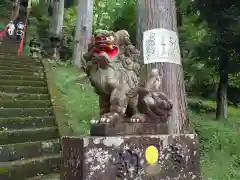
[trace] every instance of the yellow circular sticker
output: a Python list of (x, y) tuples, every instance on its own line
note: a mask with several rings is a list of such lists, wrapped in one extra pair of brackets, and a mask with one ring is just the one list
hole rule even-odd
[(152, 145), (148, 147), (145, 152), (145, 157), (147, 161), (150, 165), (156, 164), (158, 160), (159, 156), (159, 152), (157, 148), (154, 146)]

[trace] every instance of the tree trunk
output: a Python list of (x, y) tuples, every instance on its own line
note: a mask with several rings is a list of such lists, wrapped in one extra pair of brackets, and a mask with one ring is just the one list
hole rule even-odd
[(64, 14), (64, 0), (59, 0), (57, 11), (57, 19), (56, 17), (57, 21), (56, 30), (56, 34), (58, 37), (62, 37), (63, 30)]
[(49, 26), (49, 31), (53, 34), (54, 34), (56, 27), (57, 17), (57, 13), (58, 1), (56, 0), (52, 0), (50, 4), (52, 12), (51, 14), (51, 18)]
[[(173, 102), (173, 110), (172, 115), (169, 119), (168, 123), (168, 127), (169, 133), (173, 133), (178, 134), (187, 132), (189, 128), (189, 124), (187, 112), (187, 107), (184, 82), (183, 71), (182, 65), (171, 63), (162, 62), (160, 63), (156, 63), (146, 64), (142, 72), (144, 77), (154, 68), (159, 69), (160, 75), (162, 78), (162, 85), (160, 91), (164, 92)], [(143, 37), (143, 32), (152, 29), (159, 28), (163, 28), (177, 32), (177, 26), (175, 0), (138, 0), (137, 20), (137, 41), (138, 47), (142, 53), (143, 47), (142, 43)]]
[[(52, 16), (51, 21), (49, 25), (49, 29), (53, 36), (59, 37), (61, 40), (63, 31), (64, 12), (64, 0), (53, 0), (52, 4), (51, 2), (52, 12)], [(55, 47), (54, 46), (53, 59), (58, 60), (60, 59), (59, 48)]]
[(93, 0), (79, 0), (78, 11), (77, 19), (77, 23), (75, 33), (74, 43), (73, 52), (73, 65), (77, 67), (82, 67), (81, 57), (88, 49), (88, 45), (91, 39), (92, 34), (92, 30), (93, 10)]
[(52, 16), (50, 24), (50, 29), (51, 33), (52, 33), (57, 36), (61, 36), (62, 34), (63, 26), (64, 10), (64, 0), (54, 0), (52, 6)]
[(219, 83), (217, 91), (217, 102), (216, 115), (216, 119), (227, 119), (228, 117), (228, 100), (227, 96), (228, 80), (228, 57), (226, 52), (222, 52), (224, 53), (221, 53), (221, 56), (219, 60), (219, 74), (220, 80), (219, 78)]

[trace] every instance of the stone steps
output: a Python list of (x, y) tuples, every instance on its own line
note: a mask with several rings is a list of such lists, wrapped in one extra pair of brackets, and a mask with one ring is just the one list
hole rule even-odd
[(0, 118), (13, 117), (34, 117), (49, 116), (53, 116), (53, 112), (52, 108), (0, 108)]
[(61, 155), (59, 154), (53, 154), (55, 155), (42, 156), (35, 158), (14, 161), (8, 162), (4, 162), (0, 163), (0, 179), (3, 180), (23, 180), (27, 178), (36, 176), (40, 174), (48, 174), (56, 172), (59, 172), (59, 170), (61, 162)]
[(1, 145), (11, 144), (16, 143), (21, 143), (26, 142), (37, 141), (53, 139), (57, 137), (58, 137), (58, 129), (55, 125), (55, 127), (33, 128), (25, 129), (20, 129), (8, 130), (0, 131), (0, 141)]
[(13, 85), (18, 86), (24, 86), (37, 87), (41, 87), (45, 86), (45, 82), (43, 81), (38, 81), (22, 80), (4, 80), (0, 79), (0, 85), (9, 86)]
[(59, 139), (54, 139), (52, 140), (40, 141), (28, 142), (12, 144), (5, 145), (1, 145), (0, 148), (1, 153), (0, 154), (0, 162), (5, 162), (10, 161), (21, 160), (29, 158), (33, 158), (41, 156), (50, 155), (59, 153), (60, 149), (60, 144)]
[[(32, 57), (28, 56), (23, 56), (19, 57), (15, 56), (17, 55), (17, 52), (11, 52), (9, 53), (5, 52), (1, 52), (0, 50), (0, 58), (3, 59), (8, 59), (18, 61), (22, 60), (25, 61), (29, 61), (34, 60), (36, 59), (32, 59)], [(5, 46), (1, 46), (2, 48)], [(35, 61), (37, 61), (41, 62), (38, 60)]]
[(36, 94), (24, 93), (3, 93), (5, 92), (1, 93), (0, 91), (0, 99), (5, 100), (10, 100), (8, 99), (12, 100), (10, 99), (15, 100), (49, 100), (49, 95), (47, 94), (38, 94), (34, 93)]
[(0, 55), (0, 61), (3, 62), (11, 62), (18, 63), (33, 64), (37, 64), (41, 65), (41, 61), (39, 60), (33, 59), (30, 57), (17, 57), (17, 60), (16, 58), (16, 54), (11, 54), (13, 55), (7, 55), (9, 56), (4, 55)]
[(56, 126), (55, 121), (55, 117), (53, 116), (44, 116), (42, 117), (22, 117), (24, 118), (18, 117), (4, 118), (0, 118), (0, 132), (3, 130), (22, 129), (27, 128), (37, 128), (50, 127), (54, 127)]
[(50, 97), (48, 93), (48, 89), (44, 74), (43, 64), (38, 60), (33, 59), (29, 57), (17, 57), (17, 48), (19, 47), (19, 43), (12, 42), (6, 37), (6, 43), (11, 49), (3, 45), (0, 49), (0, 180), (26, 180), (29, 178), (33, 180), (59, 180), (59, 174), (58, 174), (61, 162), (61, 144), (60, 144), (58, 128), (56, 124), (56, 120), (54, 115)]
[(0, 54), (0, 62), (8, 62), (17, 63), (29, 65), (37, 65), (41, 66), (41, 61), (39, 60), (33, 59), (30, 57), (17, 57), (17, 59), (15, 54), (7, 56), (6, 55), (2, 55), (2, 57)]
[(24, 86), (8, 85), (0, 85), (0, 91), (8, 93), (22, 93), (39, 94), (48, 94), (48, 88), (44, 86), (34, 87), (28, 86)]
[(25, 179), (28, 180), (60, 180), (60, 178), (59, 174), (50, 174), (48, 175), (39, 175), (32, 178)]
[(33, 108), (31, 107), (40, 108), (47, 108), (51, 107), (51, 101), (49, 100), (0, 100), (0, 108)]
[(10, 64), (10, 63), (22, 65), (22, 66), (27, 65), (35, 66), (35, 67), (37, 66), (41, 66), (42, 65), (40, 61), (31, 59), (25, 59), (21, 58), (23, 59), (19, 58), (17, 60), (15, 55), (14, 58), (10, 57), (1, 57), (1, 54), (0, 56), (0, 64)]
[(23, 81), (21, 80), (32, 81), (43, 81), (44, 79), (44, 77), (34, 76), (27, 76), (13, 75), (0, 75), (0, 81), (1, 79), (10, 80), (16, 80)]
[(33, 68), (43, 68), (39, 65), (41, 64), (32, 64), (20, 62), (12, 61), (8, 62), (10, 61), (2, 61), (0, 60), (1, 61), (0, 65), (5, 67), (8, 66), (14, 68), (30, 68), (28, 69)]
[(31, 68), (24, 66), (19, 66), (15, 67), (9, 66), (6, 64), (0, 64), (0, 69), (5, 70), (18, 71), (18, 72), (22, 71), (27, 72), (32, 72), (41, 71), (42, 73), (43, 69), (43, 68), (36, 66), (31, 66)]
[(19, 71), (5, 70), (4, 69), (0, 71), (0, 75), (12, 75), (27, 76), (43, 76), (43, 72), (33, 72), (29, 71), (31, 72), (27, 71)]

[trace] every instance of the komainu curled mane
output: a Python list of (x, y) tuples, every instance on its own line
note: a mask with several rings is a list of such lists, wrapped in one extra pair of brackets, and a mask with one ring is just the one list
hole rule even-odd
[(172, 104), (165, 94), (158, 91), (160, 84), (160, 78), (158, 70), (154, 69), (153, 70), (148, 80), (145, 84), (141, 84), (139, 78), (139, 71), (140, 67), (139, 63), (140, 53), (130, 41), (129, 33), (125, 30), (121, 30), (116, 32), (100, 31), (93, 36), (92, 41), (89, 46), (88, 52), (84, 55), (82, 59), (84, 66), (84, 70), (88, 76), (91, 83), (99, 97), (100, 117), (96, 122), (97, 123), (124, 122), (122, 121), (135, 122), (156, 122), (158, 121), (165, 122), (171, 114)]

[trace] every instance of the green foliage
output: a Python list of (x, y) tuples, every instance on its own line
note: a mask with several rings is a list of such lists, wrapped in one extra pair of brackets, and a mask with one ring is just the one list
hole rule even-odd
[(1, 0), (0, 3), (0, 22), (7, 22), (11, 19), (10, 18), (12, 11), (12, 3), (9, 1), (5, 0)]
[(74, 32), (76, 24), (77, 10), (77, 6), (75, 6), (70, 8), (69, 8), (65, 10), (64, 15), (64, 31), (65, 33), (70, 35), (73, 36), (74, 34)]
[(199, 100), (200, 101), (193, 101), (190, 99), (189, 101), (188, 99), (188, 104), (189, 110), (190, 108), (193, 112), (200, 113), (208, 113), (215, 112), (215, 108), (207, 104), (204, 104), (203, 101)]
[[(181, 10), (183, 15), (183, 24), (180, 30), (181, 49), (184, 58), (184, 69), (186, 82), (188, 91), (201, 95), (202, 94), (209, 94), (209, 97), (215, 94), (216, 86), (218, 85), (219, 77), (219, 62), (223, 53), (227, 53), (227, 61), (229, 61), (229, 66), (221, 67), (227, 69), (229, 73), (229, 87), (239, 87), (239, 70), (240, 72), (239, 54), (236, 50), (240, 47), (235, 42), (239, 40), (238, 36), (235, 34), (239, 34), (239, 21), (235, 21), (240, 18), (239, 14), (240, 10), (235, 1), (228, 2), (223, 0), (219, 5), (218, 1), (212, 0), (206, 0), (202, 1), (198, 0), (194, 1), (181, 0), (178, 4), (178, 6)], [(212, 93), (208, 90), (211, 89)]]
[(92, 88), (84, 74), (77, 69), (73, 68), (74, 67), (65, 66), (65, 62), (60, 65), (55, 63), (55, 76), (57, 85), (62, 95), (66, 110), (69, 124), (77, 135), (84, 135), (89, 134), (90, 121), (93, 117), (97, 115), (98, 111), (98, 98), (94, 93)]
[(99, 1), (94, 1), (94, 13), (93, 26), (93, 30), (100, 29), (102, 29), (111, 30), (112, 24), (115, 19), (119, 14), (123, 8), (125, 3), (128, 1), (122, 0), (97, 0)]
[(48, 17), (48, 8), (47, 4), (43, 1), (41, 1), (33, 3), (31, 12), (31, 16), (32, 16), (37, 18), (37, 20), (41, 20), (49, 18)]
[(77, 4), (78, 0), (65, 0), (65, 7), (68, 8)]
[(124, 29), (128, 30), (129, 34), (134, 45), (136, 41), (136, 0), (131, 0), (133, 1), (128, 1), (125, 3), (124, 4), (121, 10), (118, 14), (115, 19), (115, 21), (113, 21), (112, 28), (115, 31), (119, 30)]
[[(191, 111), (189, 112), (190, 118), (193, 122), (196, 130), (199, 135), (201, 144), (201, 162), (203, 175), (204, 179), (212, 178), (214, 180), (238, 180), (240, 177), (240, 165), (239, 161), (240, 153), (240, 141), (239, 137), (240, 135), (238, 118), (240, 114), (240, 112), (237, 108), (229, 107), (229, 121), (214, 121), (214, 115), (210, 113), (198, 114), (194, 113)], [(207, 101), (201, 100), (204, 104), (210, 106), (215, 107), (215, 102), (211, 101)], [(195, 98), (195, 101), (199, 101), (199, 99)]]

